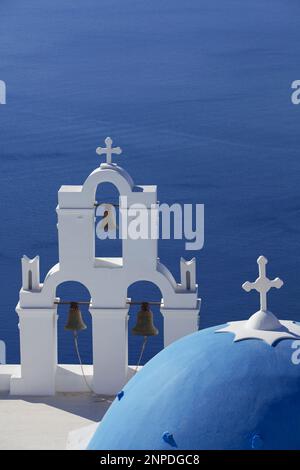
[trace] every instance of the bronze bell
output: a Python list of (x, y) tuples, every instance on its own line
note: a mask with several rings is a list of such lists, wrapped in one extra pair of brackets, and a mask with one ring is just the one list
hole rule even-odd
[(77, 302), (71, 302), (70, 309), (69, 308), (68, 319), (64, 329), (69, 330), (75, 332), (86, 329), (87, 327), (85, 323), (83, 322), (82, 315)]
[(149, 303), (147, 302), (143, 302), (141, 306), (141, 310), (138, 312), (137, 317), (137, 321), (135, 326), (132, 330), (132, 334), (134, 335), (147, 336), (153, 336), (158, 335), (159, 332), (158, 329), (154, 326), (153, 321), (153, 314), (149, 307)]

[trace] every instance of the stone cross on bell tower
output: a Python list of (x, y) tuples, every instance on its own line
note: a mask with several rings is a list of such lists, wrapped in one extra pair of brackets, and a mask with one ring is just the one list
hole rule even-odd
[(112, 155), (115, 154), (119, 155), (122, 153), (122, 149), (119, 147), (117, 147), (113, 148), (112, 145), (113, 142), (111, 138), (109, 137), (108, 136), (105, 140), (106, 147), (105, 148), (99, 147), (96, 149), (96, 153), (99, 155), (105, 154), (106, 156), (106, 163), (108, 164), (112, 164)]

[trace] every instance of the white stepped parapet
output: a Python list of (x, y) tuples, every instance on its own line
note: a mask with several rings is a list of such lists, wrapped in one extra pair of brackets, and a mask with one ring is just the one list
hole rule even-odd
[(36, 291), (40, 289), (40, 275), (39, 256), (34, 257), (36, 258), (31, 259), (24, 255), (21, 260), (22, 264), (22, 286), (24, 290), (32, 291)]
[(181, 285), (184, 290), (191, 291), (195, 291), (196, 287), (196, 260), (197, 259), (193, 258), (189, 261), (186, 260), (182, 257), (181, 256), (180, 263), (181, 281)]

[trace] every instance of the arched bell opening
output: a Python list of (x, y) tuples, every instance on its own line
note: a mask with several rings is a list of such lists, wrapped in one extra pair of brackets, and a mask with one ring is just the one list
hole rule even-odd
[(108, 258), (122, 258), (122, 241), (120, 235), (120, 221), (119, 210), (120, 194), (117, 188), (111, 183), (100, 183), (96, 189), (95, 198), (95, 258)]
[(141, 329), (141, 335), (133, 334), (132, 330), (138, 326), (138, 318), (139, 312), (143, 309), (141, 302), (146, 302), (150, 302), (149, 306), (150, 310), (153, 314), (153, 326), (158, 329), (158, 334), (149, 336), (147, 342), (140, 365), (143, 365), (164, 348), (163, 319), (159, 305), (152, 305), (150, 301), (161, 302), (162, 298), (162, 294), (159, 288), (154, 283), (147, 281), (138, 281), (129, 286), (128, 291), (128, 296), (133, 302), (137, 301), (141, 303), (137, 304), (130, 305), (129, 311), (128, 338), (129, 351), (128, 352), (129, 365), (135, 365), (138, 363), (144, 339)]
[[(58, 304), (57, 308), (58, 318), (58, 337), (57, 341), (58, 345), (58, 364), (78, 364), (79, 360), (76, 351), (74, 341), (74, 333), (72, 329), (74, 326), (74, 321), (80, 323), (80, 312), (70, 312), (71, 304)], [(91, 316), (88, 309), (89, 304), (78, 304), (82, 319), (87, 328), (77, 332), (79, 353), (83, 364), (93, 364), (92, 353), (92, 325)], [(56, 292), (56, 296), (59, 297), (61, 302), (82, 301), (90, 302), (91, 297), (87, 288), (79, 282), (71, 281), (66, 281), (58, 286)], [(71, 317), (75, 314), (75, 320)], [(71, 329), (65, 329), (66, 326)]]

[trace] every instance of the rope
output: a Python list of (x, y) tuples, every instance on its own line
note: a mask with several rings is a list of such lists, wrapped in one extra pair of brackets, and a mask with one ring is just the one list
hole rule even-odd
[(137, 365), (135, 369), (134, 374), (135, 375), (138, 370), (139, 367), (143, 356), (143, 352), (144, 353), (148, 338), (147, 336), (144, 336), (144, 340), (142, 346), (141, 351)]
[[(88, 389), (93, 393), (94, 393), (93, 389), (90, 386), (85, 375), (82, 362), (78, 344), (78, 336), (76, 331), (74, 331), (74, 343), (77, 356), (80, 366), (82, 374), (82, 376)], [(144, 336), (144, 340), (142, 346), (139, 358), (134, 372), (134, 376), (137, 373), (144, 353), (148, 338), (147, 336)]]
[(93, 393), (94, 393), (87, 380), (86, 376), (84, 372), (83, 366), (79, 350), (78, 343), (78, 336), (76, 331), (74, 331), (74, 341), (75, 349), (77, 354), (78, 360), (80, 365), (83, 378), (88, 389)]

